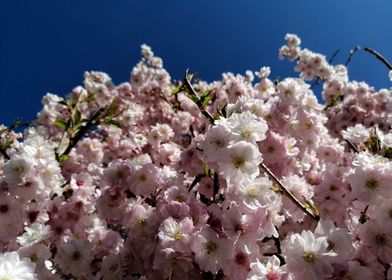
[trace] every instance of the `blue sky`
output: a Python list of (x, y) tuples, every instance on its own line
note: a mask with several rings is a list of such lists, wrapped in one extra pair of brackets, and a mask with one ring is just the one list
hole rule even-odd
[[(244, 73), (246, 69), (257, 70), (262, 66), (271, 66), (273, 77), (295, 76), (292, 63), (278, 60), (278, 49), (283, 44), (285, 33), (296, 33), (301, 37), (304, 47), (331, 56), (337, 48), (341, 50), (334, 62), (344, 63), (350, 49), (356, 45), (372, 47), (392, 61), (392, 1), (386, 0), (373, 1), (363, 0), (296, 1), (228, 0), (175, 0), (171, 1), (93, 0), (68, 0), (64, 1), (42, 0), (31, 1), (11, 0), (0, 0), (0, 123), (10, 124), (17, 117), (27, 120), (33, 120), (41, 107), (41, 98), (47, 91), (64, 96), (74, 87), (81, 84), (84, 70), (94, 70), (107, 72), (116, 84), (128, 80), (130, 71), (139, 59), (139, 46), (143, 43), (150, 45), (158, 56), (163, 58), (165, 67), (174, 79), (180, 79), (187, 68), (198, 72), (200, 77), (209, 81), (219, 79), (222, 72)], [(364, 80), (377, 88), (388, 87), (392, 85), (388, 78), (388, 72), (385, 66), (365, 52), (357, 52), (349, 67), (351, 79)]]

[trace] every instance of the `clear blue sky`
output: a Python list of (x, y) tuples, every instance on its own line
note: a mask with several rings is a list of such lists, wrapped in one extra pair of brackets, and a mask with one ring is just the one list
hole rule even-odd
[[(278, 60), (278, 49), (284, 42), (285, 33), (296, 33), (302, 38), (303, 46), (330, 56), (337, 48), (341, 51), (334, 62), (343, 64), (350, 49), (357, 44), (374, 48), (392, 61), (392, 0), (369, 1), (365, 0), (293, 1), (235, 0), (152, 0), (66, 0), (62, 1), (44, 0), (27, 1), (15, 0), (0, 0), (0, 123), (9, 124), (17, 117), (27, 120), (34, 119), (41, 107), (40, 98), (47, 92), (65, 95), (75, 86), (81, 84), (84, 70), (105, 71), (118, 83), (128, 80), (130, 71), (139, 59), (139, 46), (143, 43), (149, 44), (157, 55), (163, 58), (165, 66), (174, 79), (181, 79), (186, 68), (197, 71), (200, 77), (209, 81), (220, 79), (220, 73), (228, 71), (243, 73), (246, 69), (257, 70), (264, 65), (272, 67), (272, 77), (294, 75), (292, 63)], [(364, 51), (357, 53), (350, 66), (350, 78), (358, 80), (365, 80), (377, 88), (391, 87), (385, 66)]]

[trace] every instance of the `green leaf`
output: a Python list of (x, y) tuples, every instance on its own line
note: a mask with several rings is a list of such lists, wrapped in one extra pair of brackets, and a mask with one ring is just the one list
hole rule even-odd
[(209, 96), (213, 91), (212, 89), (209, 89), (205, 91), (201, 94), (201, 97)]
[(60, 163), (66, 161), (70, 159), (70, 156), (68, 155), (61, 155), (58, 160), (59, 160)]
[(81, 120), (81, 113), (76, 107), (73, 111), (73, 116), (72, 114), (73, 122), (74, 126), (75, 126), (79, 124)]
[(4, 150), (8, 149), (14, 142), (13, 140), (9, 140), (4, 143), (5, 144), (0, 145), (0, 148)]
[(75, 108), (79, 101), (79, 99), (80, 95), (72, 95), (67, 101), (68, 106), (71, 108)]
[(313, 201), (308, 200), (305, 196), (302, 196), (303, 199), (305, 203), (304, 207), (308, 210), (312, 212), (315, 215), (319, 215), (319, 212), (315, 205), (311, 202)]
[(379, 153), (381, 149), (381, 145), (380, 140), (376, 134), (371, 134), (369, 138), (367, 142), (368, 142), (368, 147), (371, 152), (377, 154)]
[(211, 176), (211, 170), (210, 170), (208, 165), (205, 163), (204, 164), (204, 174), (207, 176)]
[(116, 99), (114, 99), (109, 106), (106, 112), (105, 117), (109, 117), (115, 115), (117, 108)]
[(199, 101), (202, 108), (204, 109), (208, 103), (211, 99), (212, 97), (211, 92), (212, 94), (212, 90), (206, 90), (201, 96), (200, 101)]
[(96, 95), (94, 93), (88, 92), (88, 94), (85, 100), (85, 101), (90, 102), (96, 100)]
[(186, 95), (189, 97), (187, 98), (190, 98), (195, 104), (199, 106), (200, 105), (199, 102), (199, 98), (197, 96), (190, 94)]
[(66, 122), (62, 120), (58, 119), (54, 121), (53, 124), (58, 127), (62, 129), (62, 130), (66, 130), (68, 127), (68, 126), (67, 122)]
[(177, 94), (182, 91), (183, 91), (183, 85), (181, 85), (177, 86), (171, 93), (170, 96), (173, 96)]
[(122, 125), (116, 120), (112, 119), (110, 120), (109, 120), (105, 123), (113, 126), (114, 126), (118, 128), (122, 129)]
[(340, 93), (338, 93), (333, 96), (332, 97), (330, 103), (324, 108), (327, 109), (331, 107), (333, 107), (339, 104), (341, 99), (341, 97)]
[(212, 96), (210, 95), (208, 96), (202, 97), (200, 101), (203, 109), (205, 108), (208, 103), (212, 98)]

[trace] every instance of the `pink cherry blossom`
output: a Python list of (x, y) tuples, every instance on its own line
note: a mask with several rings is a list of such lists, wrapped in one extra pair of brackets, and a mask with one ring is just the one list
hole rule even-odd
[(298, 278), (304, 279), (324, 279), (332, 276), (333, 269), (329, 257), (337, 254), (327, 251), (328, 243), (326, 237), (317, 237), (310, 231), (304, 231), (300, 234), (291, 234), (283, 245), (283, 253), (287, 260), (287, 269), (291, 272)]

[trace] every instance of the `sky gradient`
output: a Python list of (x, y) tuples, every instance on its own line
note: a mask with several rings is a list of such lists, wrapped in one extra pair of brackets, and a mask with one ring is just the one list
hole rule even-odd
[[(284, 38), (285, 33), (295, 33), (301, 37), (303, 47), (331, 56), (337, 49), (341, 50), (333, 63), (344, 63), (350, 50), (356, 45), (372, 47), (392, 61), (392, 1), (386, 0), (373, 1), (359, 0), (302, 1), (222, 0), (135, 1), (127, 0), (68, 0), (64, 1), (42, 0), (37, 1), (1, 0), (0, 8), (0, 122), (9, 125), (17, 117), (27, 121), (34, 119), (41, 106), (41, 98), (47, 91), (64, 96), (83, 81), (83, 71), (92, 70), (107, 72), (116, 84), (128, 80), (131, 69), (139, 60), (140, 44), (145, 43), (151, 46), (156, 55), (160, 56), (173, 79), (181, 79), (186, 68), (197, 72), (201, 78), (210, 81), (220, 79), (222, 72), (243, 73), (247, 70), (257, 70), (262, 66), (271, 66), (271, 77), (298, 76), (293, 70), (294, 63), (278, 60), (278, 49), (285, 43)], [(359, 51), (349, 65), (349, 75), (351, 79), (366, 81), (377, 89), (392, 86), (385, 65), (363, 51)]]

